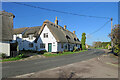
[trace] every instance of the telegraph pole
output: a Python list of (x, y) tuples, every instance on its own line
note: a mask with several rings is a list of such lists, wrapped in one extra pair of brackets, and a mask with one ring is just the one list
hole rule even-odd
[(112, 17), (111, 19), (111, 43), (112, 53), (113, 51), (113, 40), (112, 33), (113, 21), (112, 23), (113, 19)]

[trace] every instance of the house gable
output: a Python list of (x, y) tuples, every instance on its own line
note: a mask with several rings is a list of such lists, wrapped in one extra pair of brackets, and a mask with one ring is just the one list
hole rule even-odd
[[(48, 44), (51, 43), (52, 44), (52, 48), (53, 48), (52, 52), (56, 52), (57, 50), (57, 43), (55, 38), (49, 29), (47, 25), (44, 25), (44, 27), (37, 41), (37, 44), (36, 44), (40, 52), (40, 50), (44, 50), (42, 49), (40, 49), (40, 44), (43, 44), (41, 43), (45, 44), (45, 50), (49, 51), (48, 50)], [(49, 36), (45, 37), (45, 34)]]

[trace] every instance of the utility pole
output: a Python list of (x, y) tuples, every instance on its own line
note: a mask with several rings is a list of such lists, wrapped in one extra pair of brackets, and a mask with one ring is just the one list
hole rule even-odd
[(113, 51), (113, 40), (112, 33), (113, 21), (112, 23), (113, 19), (112, 17), (111, 19), (111, 41), (112, 53)]

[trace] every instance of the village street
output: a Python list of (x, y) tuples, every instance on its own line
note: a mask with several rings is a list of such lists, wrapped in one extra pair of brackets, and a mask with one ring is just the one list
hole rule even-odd
[(91, 50), (87, 50), (89, 51), (73, 54), (67, 55), (55, 57), (40, 59), (33, 60), (27, 61), (21, 61), (8, 63), (4, 63), (2, 64), (3, 68), (3, 72), (2, 76), (5, 77), (13, 77), (21, 75), (26, 74), (32, 73), (45, 70), (57, 67), (63, 66), (65, 65), (74, 63), (79, 62), (86, 60), (88, 60), (101, 55), (105, 53), (103, 50), (93, 49)]

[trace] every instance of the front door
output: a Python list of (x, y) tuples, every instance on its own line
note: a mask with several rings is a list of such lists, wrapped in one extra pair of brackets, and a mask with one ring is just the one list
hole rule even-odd
[(48, 52), (52, 52), (52, 43), (48, 43)]

